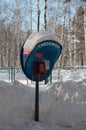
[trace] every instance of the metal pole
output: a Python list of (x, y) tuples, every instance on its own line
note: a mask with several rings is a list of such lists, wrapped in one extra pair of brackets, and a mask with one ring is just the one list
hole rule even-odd
[(35, 95), (35, 121), (39, 121), (39, 82), (37, 80), (36, 82)]
[(52, 73), (51, 71), (50, 78), (50, 83), (52, 83)]

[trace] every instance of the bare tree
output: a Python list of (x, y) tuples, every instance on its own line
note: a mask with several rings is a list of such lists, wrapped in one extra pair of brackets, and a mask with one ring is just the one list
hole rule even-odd
[(61, 70), (64, 58), (64, 50), (65, 42), (64, 44), (65, 37), (65, 33), (64, 29), (65, 25), (66, 13), (66, 8), (67, 6), (65, 2), (64, 6), (63, 15), (63, 20), (62, 29), (61, 38), (61, 42), (63, 47), (62, 54), (60, 56), (58, 64), (58, 75), (57, 79), (60, 79), (60, 70)]
[(44, 0), (44, 30), (47, 30), (47, 0)]
[(5, 32), (4, 34), (3, 21), (0, 21), (0, 67), (3, 67), (3, 39), (2, 34), (4, 37)]
[(32, 32), (32, 0), (30, 0), (30, 32)]
[[(44, 29), (46, 32), (47, 28), (47, 0), (44, 0)], [(49, 78), (45, 79), (45, 84), (49, 83), (48, 82), (48, 79)]]
[(73, 66), (72, 56), (72, 52), (71, 41), (71, 36), (72, 38), (71, 33), (71, 28), (70, 23), (71, 25), (70, 12), (70, 4), (71, 0), (67, 1), (68, 14), (68, 45), (69, 57), (69, 65), (70, 67)]
[(41, 1), (37, 0), (37, 31), (41, 30), (40, 29), (40, 13), (39, 2)]
[(80, 1), (84, 2), (84, 29), (85, 41), (85, 66), (86, 64), (86, 0), (82, 0)]
[(56, 11), (54, 19), (54, 23), (53, 32), (55, 32), (56, 25), (58, 18), (58, 13), (60, 0), (57, 0), (56, 9)]
[(17, 33), (18, 31), (17, 40), (17, 65), (18, 69), (20, 65), (20, 55), (21, 41), (21, 33), (20, 29), (21, 31), (21, 26), (20, 13), (18, 0), (15, 0), (16, 4), (17, 18)]
[(86, 64), (86, 0), (85, 0), (84, 9), (84, 28), (85, 40), (85, 66)]

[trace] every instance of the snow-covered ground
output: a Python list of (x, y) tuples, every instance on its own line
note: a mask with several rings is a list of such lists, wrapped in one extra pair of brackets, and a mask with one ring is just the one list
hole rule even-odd
[(81, 69), (73, 72), (69, 70), (62, 70), (61, 73), (61, 77), (60, 81), (57, 81), (57, 72), (55, 69), (53, 72), (53, 82), (52, 84), (44, 85), (44, 82), (40, 83), (39, 107), (39, 122), (35, 122), (34, 119), (35, 89), (35, 84), (33, 81), (32, 83), (29, 81), (28, 85), (25, 77), (22, 72), (16, 74), (16, 80), (13, 84), (9, 83), (9, 77), (8, 72), (2, 71), (4, 72), (0, 72), (0, 130), (86, 130), (86, 69)]

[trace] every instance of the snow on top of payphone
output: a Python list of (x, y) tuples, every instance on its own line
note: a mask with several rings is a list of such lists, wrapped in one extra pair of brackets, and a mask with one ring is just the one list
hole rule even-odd
[(33, 33), (29, 36), (24, 45), (24, 49), (26, 50), (29, 49), (33, 49), (35, 45), (41, 42), (48, 40), (57, 41), (55, 42), (61, 43), (59, 39), (56, 34), (54, 34), (47, 32), (35, 32), (37, 33)]

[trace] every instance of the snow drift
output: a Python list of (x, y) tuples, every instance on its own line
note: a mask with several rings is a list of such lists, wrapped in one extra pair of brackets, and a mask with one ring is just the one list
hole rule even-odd
[(49, 86), (47, 90), (43, 92), (42, 92), (40, 100), (40, 112), (41, 110), (40, 120), (43, 122), (47, 122), (57, 124), (60, 126), (75, 127), (86, 127), (86, 85), (80, 85), (83, 83), (78, 83), (71, 80), (71, 81), (62, 82), (54, 83), (51, 87)]
[(31, 121), (33, 120), (34, 112), (34, 89), (29, 87), (29, 88), (20, 83), (16, 81), (13, 85), (2, 81), (0, 81), (0, 125), (1, 127), (5, 126), (10, 125), (10, 126), (22, 124), (23, 123), (28, 123), (31, 119)]
[[(70, 81), (53, 83), (54, 84), (48, 85), (48, 86), (41, 89), (40, 90), (40, 102), (39, 106), (40, 110), (39, 115), (39, 121), (41, 122), (45, 122), (58, 125), (60, 126), (75, 127), (86, 127), (86, 83), (86, 79), (83, 79), (83, 81), (75, 82), (71, 80)], [(34, 104), (35, 98), (35, 90), (33, 87), (24, 85), (16, 80), (14, 84), (10, 84), (3, 81), (0, 81), (0, 127), (10, 126), (14, 126), (19, 125), (24, 123), (25, 124), (29, 123), (34, 120), (34, 110), (35, 102)], [(84, 85), (83, 83), (84, 81)]]

